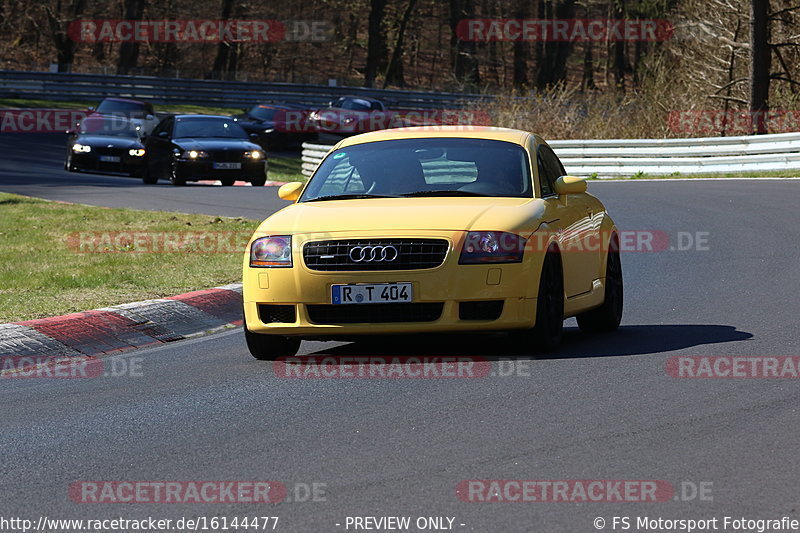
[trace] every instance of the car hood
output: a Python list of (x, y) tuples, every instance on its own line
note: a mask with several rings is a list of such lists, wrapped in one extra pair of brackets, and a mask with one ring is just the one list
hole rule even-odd
[(398, 198), (342, 200), (296, 203), (276, 213), (263, 222), (258, 231), (276, 234), (326, 233), (373, 230), (389, 232), (393, 231), (440, 230), (450, 231), (471, 230), (493, 230), (516, 231), (531, 226), (531, 221), (542, 216), (544, 209), (543, 200), (530, 198), (448, 197), (429, 198)]
[(74, 140), (78, 143), (95, 147), (128, 148), (141, 148), (142, 144), (134, 138), (124, 137), (102, 136), (94, 135), (81, 135)]
[(229, 149), (252, 150), (260, 149), (258, 146), (244, 139), (199, 138), (181, 138), (173, 140), (174, 144), (184, 150), (210, 150)]

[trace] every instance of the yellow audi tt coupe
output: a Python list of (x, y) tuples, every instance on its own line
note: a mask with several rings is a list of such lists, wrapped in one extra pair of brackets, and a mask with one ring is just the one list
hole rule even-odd
[(617, 228), (600, 201), (586, 192), (586, 181), (566, 175), (561, 162), (545, 141), (535, 134), (511, 129), (454, 126), (429, 128), (399, 128), (363, 134), (342, 140), (328, 153), (307, 183), (284, 184), (277, 194), (293, 203), (265, 220), (250, 240), (243, 264), (244, 333), (251, 354), (261, 360), (296, 354), (302, 338), (344, 339), (363, 335), (443, 332), (514, 331), (524, 348), (548, 350), (559, 345), (564, 318), (575, 316), (584, 331), (606, 331), (618, 328), (623, 309), (623, 288)]

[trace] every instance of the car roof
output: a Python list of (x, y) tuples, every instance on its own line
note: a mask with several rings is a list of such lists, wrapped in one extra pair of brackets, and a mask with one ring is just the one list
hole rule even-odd
[(174, 119), (178, 119), (197, 118), (208, 119), (212, 118), (217, 119), (233, 120), (232, 117), (223, 115), (198, 114), (182, 114), (178, 115), (174, 115)]
[(123, 98), (115, 97), (106, 97), (101, 100), (101, 102), (106, 100), (113, 101), (121, 102), (134, 103), (141, 104), (145, 105), (147, 103), (141, 100)]
[(360, 144), (391, 140), (433, 138), (461, 138), (495, 140), (510, 142), (524, 146), (533, 134), (520, 130), (487, 126), (429, 126), (401, 128), (393, 128), (366, 133), (346, 138), (339, 142), (334, 148), (340, 148)]
[(381, 101), (375, 98), (363, 96), (353, 95), (345, 95), (337, 98), (337, 100), (340, 99), (349, 99), (364, 100), (370, 102), (377, 102), (382, 103)]
[(306, 107), (300, 104), (290, 103), (261, 103), (259, 104), (255, 104), (254, 107), (259, 107), (279, 109), (301, 109)]

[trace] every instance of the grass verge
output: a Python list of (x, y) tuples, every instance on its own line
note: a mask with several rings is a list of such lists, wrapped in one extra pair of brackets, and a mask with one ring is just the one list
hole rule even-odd
[[(0, 323), (46, 317), (134, 301), (173, 295), (240, 281), (242, 253), (249, 237), (258, 225), (257, 220), (97, 207), (58, 203), (0, 192)], [(133, 232), (146, 235), (143, 240), (133, 241)], [(165, 238), (172, 239), (172, 246), (163, 243)]]
[(270, 156), (268, 163), (268, 180), (289, 182), (294, 181), (303, 182), (307, 181), (307, 176), (303, 175), (301, 171), (301, 161), (300, 157), (282, 157)]

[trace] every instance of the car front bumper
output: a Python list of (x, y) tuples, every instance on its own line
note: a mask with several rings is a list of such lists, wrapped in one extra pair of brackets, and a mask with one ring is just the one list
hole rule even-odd
[[(412, 236), (393, 233), (391, 237), (445, 238), (451, 244), (443, 262), (439, 267), (421, 270), (394, 270), (359, 272), (347, 271), (311, 271), (305, 265), (297, 238), (293, 244), (293, 268), (249, 268), (249, 258), (245, 257), (243, 284), (244, 309), (247, 328), (253, 332), (267, 334), (330, 337), (366, 334), (509, 330), (533, 327), (536, 310), (536, 297), (541, 259), (528, 254), (521, 263), (501, 264), (459, 265), (458, 261), (465, 232), (415, 232)], [(404, 305), (389, 303), (371, 304), (375, 313), (364, 321), (353, 321), (353, 317), (369, 315), (359, 308), (366, 304), (332, 304), (332, 284), (407, 282), (412, 284), (413, 304), (434, 304), (427, 309), (441, 305), (441, 312), (423, 313), (427, 315), (423, 321), (412, 321), (415, 315), (402, 313), (401, 321), (383, 318), (394, 314), (387, 308), (374, 306), (393, 306)], [(464, 302), (492, 302), (489, 306), (502, 304), (502, 310), (495, 319), (466, 318)], [(335, 235), (337, 239), (389, 237), (382, 235), (366, 235), (362, 232), (357, 235)], [(265, 319), (271, 309), (281, 310), (281, 321)], [(347, 323), (328, 318), (333, 315), (346, 317)]]

